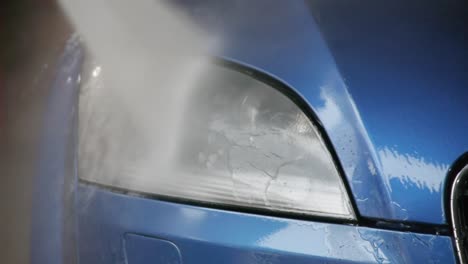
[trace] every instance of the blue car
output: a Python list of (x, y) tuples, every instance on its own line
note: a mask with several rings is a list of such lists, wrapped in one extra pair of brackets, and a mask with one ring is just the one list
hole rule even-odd
[(52, 83), (42, 130), (32, 216), (31, 259), (32, 263), (129, 263), (467, 263), (468, 201), (468, 121), (468, 15), (465, 1), (263, 1), (174, 1), (166, 5), (145, 1), (138, 3), (96, 1), (85, 9), (82, 4), (88, 2), (62, 0), (63, 7), (78, 32), (67, 43)]

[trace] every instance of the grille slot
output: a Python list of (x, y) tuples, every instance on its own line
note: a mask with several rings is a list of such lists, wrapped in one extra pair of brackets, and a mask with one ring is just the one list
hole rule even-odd
[(450, 200), (451, 220), (454, 232), (454, 238), (455, 240), (457, 253), (462, 264), (466, 264), (468, 256), (468, 164), (459, 172), (454, 181), (451, 191)]

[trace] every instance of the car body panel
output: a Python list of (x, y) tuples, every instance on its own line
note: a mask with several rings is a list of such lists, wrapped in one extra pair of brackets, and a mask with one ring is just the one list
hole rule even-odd
[(317, 19), (319, 27), (338, 66), (341, 75), (357, 107), (375, 152), (378, 176), (388, 190), (390, 201), (394, 205), (395, 219), (437, 223), (445, 223), (444, 209), (444, 191), (449, 169), (460, 156), (468, 151), (468, 140), (466, 133), (468, 126), (466, 119), (468, 112), (468, 29), (468, 2), (461, 0), (437, 1), (400, 1), (378, 2), (372, 1), (356, 2), (311, 0), (311, 10)]
[[(79, 254), (81, 263), (126, 263), (123, 251), (123, 236), (127, 233), (134, 233), (169, 241), (178, 246), (183, 263), (432, 263), (456, 263), (450, 237), (382, 230), (350, 225), (332, 224), (257, 215), (219, 210), (148, 199), (113, 192), (89, 185), (80, 185), (79, 190), (78, 210), (79, 228)], [(129, 264), (148, 263), (146, 262), (129, 262)]]

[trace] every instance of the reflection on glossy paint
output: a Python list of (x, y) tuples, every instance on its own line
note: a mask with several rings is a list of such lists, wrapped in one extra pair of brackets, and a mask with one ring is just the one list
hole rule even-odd
[[(281, 248), (286, 251), (295, 252), (305, 254), (310, 254), (311, 250), (322, 253), (323, 257), (334, 258), (340, 258), (340, 252), (347, 252), (345, 258), (350, 261), (360, 262), (364, 262), (375, 257), (374, 252), (368, 249), (373, 247), (372, 241), (365, 239), (366, 243), (356, 243), (358, 237), (363, 238), (357, 230), (353, 230), (349, 232), (343, 232), (337, 237), (335, 231), (328, 224), (314, 223), (308, 223), (299, 225), (295, 224), (290, 224), (263, 238), (259, 243), (259, 245), (270, 248)], [(379, 258), (385, 259), (384, 253), (379, 252)], [(382, 240), (382, 236), (375, 236)]]
[(349, 122), (347, 118), (344, 117), (344, 110), (342, 105), (337, 99), (337, 95), (334, 86), (323, 86), (320, 90), (320, 97), (322, 101), (322, 106), (317, 108), (317, 113), (320, 118), (320, 120), (327, 129), (327, 130), (340, 135), (334, 145), (339, 147), (338, 152), (341, 154), (340, 159), (345, 171), (349, 175), (354, 175), (354, 172), (358, 163), (358, 156), (354, 151), (358, 149), (357, 140), (357, 136), (353, 131), (353, 124)]
[(332, 96), (331, 97), (327, 88), (328, 87), (322, 87), (321, 90), (320, 97), (323, 101), (323, 106), (317, 109), (318, 114), (322, 119), (322, 121), (326, 127), (330, 129), (334, 129), (340, 125), (343, 121), (343, 115), (339, 107)]
[(203, 211), (190, 208), (181, 208), (181, 214), (183, 217), (183, 219), (187, 219), (190, 223), (198, 222), (202, 221), (205, 217), (205, 213)]
[[(309, 251), (312, 245), (306, 243), (301, 239), (296, 239), (301, 237), (305, 238), (310, 236), (317, 237), (325, 237), (324, 225), (311, 223), (312, 224), (307, 226), (295, 225), (288, 225), (267, 236), (262, 239), (259, 243), (262, 246), (273, 248), (283, 248), (284, 250), (300, 252), (305, 253)], [(321, 252), (326, 252), (327, 250), (325, 243), (318, 243), (313, 245), (314, 249)]]
[(376, 161), (376, 156), (373, 145), (364, 126), (358, 111), (351, 97), (343, 83), (333, 82), (331, 84), (320, 88), (320, 104), (316, 109), (317, 115), (324, 126), (338, 155), (338, 158), (351, 186), (358, 207), (363, 215), (371, 215), (376, 213), (370, 211), (379, 211), (379, 214), (387, 214), (391, 211), (388, 207), (388, 191), (380, 184), (379, 177), (380, 169)]
[(368, 158), (367, 161), (368, 168), (372, 175), (377, 175), (377, 172), (376, 167), (373, 161), (371, 160), (373, 159)]
[(377, 151), (382, 167), (382, 173), (386, 180), (386, 184), (391, 192), (392, 188), (390, 181), (392, 179), (398, 179), (402, 185), (414, 184), (421, 189), (425, 188), (431, 192), (440, 192), (441, 190), (443, 179), (447, 171), (449, 166), (445, 164), (440, 164), (425, 160), (423, 157), (418, 157), (413, 154), (403, 154), (399, 153), (395, 150), (386, 147)]
[(382, 250), (382, 246), (384, 246), (385, 242), (382, 236), (376, 235), (373, 233), (362, 230), (359, 229), (358, 231), (361, 238), (369, 242), (367, 245), (364, 245), (365, 250), (369, 253), (372, 254), (375, 259), (376, 263), (392, 263), (385, 255), (383, 251)]
[[(380, 147), (374, 144), (370, 137), (358, 110), (351, 96), (346, 90), (337, 93), (338, 85), (321, 86), (320, 93), (320, 104), (316, 109), (317, 114), (331, 139), (352, 189), (359, 209), (362, 215), (376, 215), (374, 211), (380, 211), (376, 214), (387, 216), (381, 218), (408, 220), (420, 217), (422, 211), (410, 208), (412, 201), (430, 210), (437, 206), (437, 196), (441, 191), (444, 177), (448, 169), (448, 165), (427, 160), (415, 153), (408, 154), (399, 152), (395, 149), (387, 147)], [(401, 197), (401, 193), (411, 189), (422, 191), (412, 195), (410, 199)], [(437, 219), (444, 219), (443, 216)], [(421, 201), (426, 201), (422, 205)]]

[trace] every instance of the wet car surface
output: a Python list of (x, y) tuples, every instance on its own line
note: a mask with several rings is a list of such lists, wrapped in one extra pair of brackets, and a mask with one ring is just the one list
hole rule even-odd
[[(449, 216), (447, 192), (455, 175), (465, 163), (466, 140), (464, 136), (466, 105), (466, 40), (463, 36), (463, 3), (455, 1), (447, 4), (425, 3), (423, 8), (414, 4), (394, 3), (358, 6), (343, 3), (314, 1), (284, 3), (280, 2), (176, 1), (175, 6), (190, 22), (202, 29), (204, 39), (223, 42), (222, 49), (207, 47), (209, 56), (233, 65), (271, 86), (278, 84), (312, 121), (331, 156), (344, 187), (341, 191), (349, 197), (349, 218), (315, 213), (300, 213), (284, 210), (281, 203), (275, 210), (272, 204), (275, 189), (268, 195), (270, 180), (263, 195), (252, 199), (249, 205), (238, 204), (240, 189), (233, 192), (235, 203), (223, 196), (224, 202), (183, 197), (186, 188), (180, 185), (179, 197), (152, 193), (153, 189), (120, 181), (114, 182), (83, 174), (87, 169), (79, 168), (77, 154), (80, 122), (77, 114), (87, 71), (92, 78), (97, 68), (82, 67), (90, 55), (85, 50), (102, 51), (100, 44), (85, 34), (82, 40), (76, 34), (69, 39), (59, 60), (49, 92), (39, 138), (39, 164), (34, 182), (32, 228), (31, 261), (38, 263), (144, 263), (151, 261), (158, 263), (264, 263), (457, 263), (457, 258)], [(147, 142), (120, 140), (130, 156)], [(111, 67), (103, 54), (99, 72), (127, 69)], [(198, 155), (208, 168), (219, 166), (210, 155)], [(127, 163), (124, 158), (118, 166), (111, 165), (118, 173)], [(45, 236), (49, 237), (49, 243), (35, 243)], [(91, 35), (78, 21), (76, 27)], [(116, 39), (127, 34), (116, 31)], [(247, 166), (259, 170), (256, 162)], [(177, 98), (178, 94), (166, 94), (170, 98)]]

